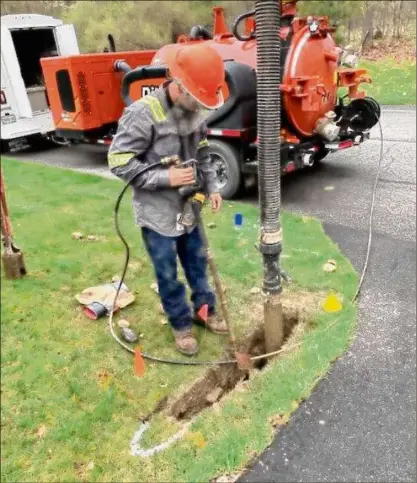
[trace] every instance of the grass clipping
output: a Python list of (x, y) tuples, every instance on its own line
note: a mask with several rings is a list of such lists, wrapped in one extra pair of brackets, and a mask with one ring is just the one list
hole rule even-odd
[[(354, 294), (358, 278), (351, 265), (327, 237), (318, 221), (284, 212), (282, 218), (284, 238), (283, 266), (294, 282), (284, 290), (291, 310), (300, 311), (310, 305), (316, 308), (306, 322), (294, 326), (285, 344), (299, 344), (294, 350), (283, 353), (261, 371), (254, 371), (249, 380), (239, 380), (233, 391), (211, 396), (213, 402), (195, 415), (185, 437), (163, 452), (147, 459), (130, 456), (129, 444), (141, 421), (163, 400), (175, 401), (206, 373), (207, 368), (171, 366), (147, 363), (145, 378), (134, 378), (132, 357), (121, 349), (110, 336), (105, 319), (91, 321), (83, 315), (73, 296), (85, 288), (108, 282), (121, 271), (124, 255), (122, 244), (114, 232), (112, 209), (122, 184), (94, 176), (1, 158), (16, 242), (24, 251), (29, 276), (17, 281), (5, 280), (2, 272), (2, 480), (11, 481), (209, 481), (217, 476), (237, 473), (270, 442), (276, 427), (287, 421), (299, 403), (308, 396), (317, 382), (347, 347), (354, 327), (356, 308), (349, 303)], [(243, 340), (262, 319), (262, 302), (256, 287), (261, 279), (261, 257), (253, 247), (258, 237), (258, 209), (252, 206), (225, 203), (224, 210), (214, 216), (207, 212), (205, 221), (217, 224), (208, 234), (221, 274), (238, 337)], [(135, 302), (120, 314), (141, 335), (140, 342), (144, 351), (161, 357), (178, 358), (169, 329), (158, 309), (158, 296), (150, 287), (155, 278), (132, 219), (131, 203), (125, 202), (121, 211), (121, 228), (131, 247), (131, 261), (125, 282), (135, 294)], [(159, 444), (177, 432), (183, 423), (162, 410), (152, 417), (152, 423), (142, 442), (145, 448)], [(225, 339), (198, 328), (196, 334), (202, 348), (196, 360), (217, 360), (223, 356)], [(332, 290), (340, 299), (344, 308), (338, 313), (327, 313), (321, 308), (325, 295)], [(71, 239), (74, 231), (96, 236), (95, 241)], [(235, 212), (242, 213), (244, 222), (240, 230), (232, 228)], [(328, 274), (322, 267), (329, 260), (336, 260), (337, 270)]]

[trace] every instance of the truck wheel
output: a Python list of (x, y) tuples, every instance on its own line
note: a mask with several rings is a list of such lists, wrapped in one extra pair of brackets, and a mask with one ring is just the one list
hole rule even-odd
[(330, 151), (327, 149), (323, 147), (314, 155), (314, 161), (312, 166), (311, 167), (312, 170), (319, 169), (321, 165), (322, 159), (323, 161), (325, 157), (326, 158)]
[(217, 181), (222, 198), (226, 199), (230, 199), (236, 195), (242, 183), (242, 175), (238, 150), (232, 145), (220, 140), (209, 140), (210, 149), (210, 153), (217, 175)]
[(6, 140), (1, 140), (1, 154), (5, 154), (9, 152), (10, 151), (9, 142)]

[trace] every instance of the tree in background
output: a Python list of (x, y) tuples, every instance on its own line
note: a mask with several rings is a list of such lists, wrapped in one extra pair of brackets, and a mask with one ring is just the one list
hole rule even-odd
[(53, 16), (58, 17), (61, 15), (64, 10), (76, 2), (73, 0), (62, 1), (58, 0), (52, 1), (20, 0), (21, 1), (2, 0), (1, 3), (1, 15), (18, 14), (29, 13)]
[[(62, 0), (48, 1), (22, 0), (18, 1), (1, 0), (1, 15), (17, 13), (35, 13), (55, 16), (75, 25), (81, 52), (101, 52), (106, 46), (108, 33), (114, 34), (117, 50), (156, 49), (167, 43), (175, 41), (180, 33), (189, 33), (192, 26), (198, 24), (212, 27), (212, 7), (217, 6), (224, 6), (226, 11), (226, 19), (230, 28), (238, 15), (254, 9), (255, 0), (214, 1), (210, 0), (190, 1), (98, 1)], [(373, 39), (392, 39), (415, 38), (416, 2), (407, 0), (374, 1), (370, 0), (300, 0), (299, 6), (300, 15), (327, 15), (331, 20), (340, 24), (336, 40), (340, 43), (351, 43), (362, 44), (369, 31), (366, 48), (374, 46)]]
[(156, 49), (163, 45), (172, 41), (173, 34), (188, 33), (193, 24), (211, 24), (211, 7), (214, 2), (208, 1), (177, 2), (167, 1), (97, 1), (81, 2), (77, 1), (66, 11), (63, 18), (66, 22), (75, 24), (80, 40), (80, 48), (85, 52), (102, 51), (108, 34), (112, 32), (116, 41), (117, 50), (148, 49)]
[(300, 13), (305, 14), (328, 15), (330, 19), (340, 21), (341, 27), (338, 40), (348, 42), (355, 41), (362, 44), (366, 41), (365, 49), (373, 45), (373, 40), (394, 38), (398, 39), (415, 37), (416, 2), (407, 0), (376, 1), (372, 0), (341, 0), (337, 1), (327, 0), (301, 0), (299, 4)]
[(331, 22), (339, 24), (339, 30), (336, 39), (338, 43), (342, 43), (345, 41), (350, 42), (353, 28), (352, 20), (361, 14), (362, 1), (336, 0), (308, 0), (308, 1), (299, 1), (299, 12), (303, 15), (307, 15), (328, 16)]

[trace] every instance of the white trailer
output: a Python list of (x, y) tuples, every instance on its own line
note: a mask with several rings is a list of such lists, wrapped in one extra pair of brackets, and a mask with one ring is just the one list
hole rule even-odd
[(48, 138), (52, 136), (55, 128), (50, 110), (40, 63), (40, 58), (47, 57), (74, 55), (79, 54), (78, 43), (73, 25), (65, 24), (61, 20), (48, 16), (33, 14), (17, 14), (1, 16), (1, 137), (2, 151), (22, 143), (26, 144), (36, 138)]

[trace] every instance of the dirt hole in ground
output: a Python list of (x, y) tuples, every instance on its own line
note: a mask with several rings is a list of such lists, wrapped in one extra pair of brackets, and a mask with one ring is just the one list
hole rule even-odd
[[(207, 370), (203, 376), (193, 383), (191, 387), (187, 390), (168, 407), (168, 415), (179, 420), (187, 420), (193, 417), (204, 409), (216, 403), (223, 397), (230, 392), (241, 382), (249, 380), (254, 371), (262, 370), (268, 363), (268, 359), (262, 359), (253, 361), (253, 368), (250, 370), (240, 369), (237, 364), (228, 364), (216, 366)], [(263, 327), (257, 327), (250, 335), (245, 337), (239, 344), (238, 351), (244, 354), (250, 354), (251, 357), (265, 354), (265, 340)], [(287, 340), (298, 321), (295, 317), (284, 316), (284, 343)]]
[[(205, 409), (217, 403), (238, 386), (252, 378), (254, 374), (266, 367), (270, 359), (253, 360), (253, 366), (251, 370), (240, 369), (237, 364), (228, 364), (211, 367), (179, 396), (166, 400), (155, 412), (163, 412), (168, 416), (180, 421), (189, 420)], [(322, 294), (305, 293), (290, 294), (283, 299), (283, 321), (284, 339), (281, 348), (285, 345), (297, 326), (311, 327), (312, 314), (316, 311)], [(244, 335), (238, 344), (238, 351), (245, 354), (250, 354), (251, 357), (258, 356), (266, 353), (264, 330), (262, 322), (263, 318), (263, 303), (259, 301), (251, 306), (250, 313), (254, 322), (252, 331)]]

